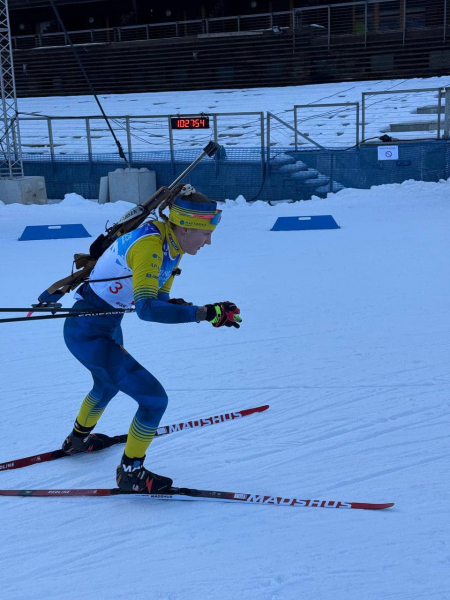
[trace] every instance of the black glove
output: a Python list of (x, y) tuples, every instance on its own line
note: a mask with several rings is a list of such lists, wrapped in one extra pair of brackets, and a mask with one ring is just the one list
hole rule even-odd
[(173, 298), (168, 300), (168, 303), (170, 303), (178, 305), (187, 305), (192, 306), (193, 304), (193, 303), (185, 301), (183, 298), (177, 299)]
[(206, 311), (206, 320), (210, 322), (215, 327), (222, 327), (222, 326), (239, 328), (242, 321), (241, 317), (239, 316), (240, 310), (234, 303), (227, 301), (219, 303), (205, 305)]

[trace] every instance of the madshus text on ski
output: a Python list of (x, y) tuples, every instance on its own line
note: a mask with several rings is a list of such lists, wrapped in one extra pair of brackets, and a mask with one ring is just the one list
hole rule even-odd
[[(156, 432), (155, 437), (162, 437), (173, 433), (192, 430), (239, 419), (254, 414), (266, 411), (270, 405), (264, 405), (239, 411), (228, 412), (198, 419), (194, 419), (173, 424), (159, 427)], [(75, 457), (84, 453), (68, 454), (61, 449), (58, 449), (53, 451), (41, 453), (40, 454), (1, 463), (0, 464), (0, 471), (17, 469), (62, 458)], [(104, 435), (105, 441), (104, 447), (92, 447), (91, 451), (97, 451), (114, 445), (126, 443), (127, 439), (127, 434), (109, 437)]]

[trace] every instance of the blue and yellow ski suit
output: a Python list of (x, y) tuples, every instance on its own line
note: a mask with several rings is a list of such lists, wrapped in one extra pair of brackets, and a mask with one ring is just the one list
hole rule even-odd
[[(134, 231), (121, 237), (112, 244), (99, 259), (90, 277), (91, 283), (85, 283), (77, 292), (74, 308), (83, 309), (99, 308), (106, 309), (135, 307), (138, 318), (163, 323), (180, 323), (195, 322), (197, 306), (169, 304), (169, 296), (174, 277), (173, 271), (178, 268), (183, 252), (169, 223), (150, 221)], [(125, 453), (130, 458), (143, 457), (154, 435), (167, 406), (168, 397), (160, 382), (124, 349), (121, 325), (122, 315), (111, 315), (66, 319), (64, 327), (64, 339), (71, 353), (92, 373), (93, 387), (82, 403), (75, 426), (80, 426), (84, 432), (93, 428), (111, 399), (120, 391), (134, 398), (139, 406), (129, 430)]]

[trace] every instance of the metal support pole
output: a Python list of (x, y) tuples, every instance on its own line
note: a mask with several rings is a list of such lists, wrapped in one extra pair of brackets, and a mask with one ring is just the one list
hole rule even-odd
[[(0, 157), (0, 177), (24, 177), (22, 160), (19, 124), (17, 120), (18, 111), (15, 84), (12, 48), (7, 0), (0, 0), (0, 76), (1, 98), (0, 129), (0, 140), (3, 150)], [(13, 125), (16, 120), (17, 128)]]
[(360, 123), (359, 119), (360, 105), (358, 101), (356, 104), (356, 146), (359, 146), (359, 133)]
[(295, 128), (294, 137), (294, 141), (295, 145), (294, 145), (296, 152), (298, 149), (298, 133), (297, 128), (298, 124), (297, 117), (297, 108), (295, 105), (294, 110), (294, 130)]
[(171, 159), (173, 175), (175, 178), (175, 162), (174, 151), (173, 138), (173, 134), (171, 126), (171, 118), (169, 115), (168, 120), (169, 141), (170, 149)]
[(361, 131), (362, 143), (364, 143), (365, 139), (365, 94), (363, 91), (362, 95), (362, 99), (361, 116), (362, 123), (361, 126)]
[(267, 152), (266, 171), (266, 175), (267, 179), (270, 179), (270, 112), (267, 112), (266, 118), (267, 120), (266, 130), (267, 142)]
[[(218, 129), (217, 114), (213, 114), (213, 133), (214, 141), (217, 145), (218, 141)], [(215, 166), (215, 173), (216, 181), (219, 177), (219, 168), (220, 152), (219, 152), (214, 155)]]
[(88, 152), (90, 162), (92, 162), (92, 142), (90, 128), (90, 120), (88, 117), (85, 119), (87, 140)]
[(47, 118), (47, 122), (49, 141), (51, 158), (53, 163), (54, 157), (54, 149), (53, 136), (51, 120), (50, 118)]
[(330, 192), (333, 192), (333, 187), (334, 167), (334, 152), (332, 151), (330, 151), (330, 181), (329, 188)]
[(127, 142), (129, 158), (128, 158), (130, 166), (131, 168), (132, 158), (132, 142), (130, 124), (130, 119), (127, 115), (126, 120), (126, 124)]
[(215, 114), (213, 114), (213, 134), (214, 142), (218, 143), (218, 134), (217, 115)]
[(447, 139), (449, 138), (450, 130), (450, 88), (445, 88), (445, 106), (444, 133), (444, 138)]
[(18, 119), (16, 118), (12, 120), (11, 121), (11, 125), (13, 137), (13, 138), (14, 153), (16, 157), (19, 154), (20, 150), (17, 146), (17, 139), (15, 127), (17, 126), (18, 128)]
[(437, 139), (441, 139), (441, 119), (442, 99), (442, 88), (439, 88), (438, 99), (438, 113), (437, 134)]
[(264, 114), (262, 111), (260, 114), (260, 125), (261, 145), (261, 160), (262, 174), (264, 174), (265, 151), (264, 144)]

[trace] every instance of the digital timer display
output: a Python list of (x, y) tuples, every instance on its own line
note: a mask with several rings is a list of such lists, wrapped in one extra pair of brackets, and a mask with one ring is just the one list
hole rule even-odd
[(171, 129), (177, 129), (175, 130), (184, 129), (210, 129), (209, 121), (209, 117), (201, 116), (203, 117), (171, 117)]

